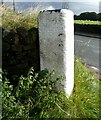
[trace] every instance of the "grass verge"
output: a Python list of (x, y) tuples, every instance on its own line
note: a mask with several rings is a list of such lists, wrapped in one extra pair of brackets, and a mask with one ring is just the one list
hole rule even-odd
[(84, 20), (75, 20), (74, 22), (75, 24), (88, 25), (101, 25), (101, 21), (96, 21)]

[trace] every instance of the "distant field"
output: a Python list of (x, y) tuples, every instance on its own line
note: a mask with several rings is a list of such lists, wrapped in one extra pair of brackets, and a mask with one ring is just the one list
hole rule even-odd
[(89, 25), (87, 24), (92, 25), (101, 25), (101, 21), (96, 21), (84, 20), (75, 20), (74, 23), (79, 24), (84, 24)]

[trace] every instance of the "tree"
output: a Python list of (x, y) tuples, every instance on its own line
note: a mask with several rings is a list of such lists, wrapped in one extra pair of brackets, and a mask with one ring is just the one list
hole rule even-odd
[(98, 16), (96, 12), (89, 12), (88, 16), (89, 18), (88, 19), (96, 21), (97, 19), (98, 21)]
[(83, 13), (82, 13), (78, 16), (79, 20), (91, 20), (95, 21), (99, 19), (99, 18), (96, 12), (85, 12)]
[(85, 13), (82, 13), (79, 15), (79, 19), (84, 20), (88, 20), (89, 17), (88, 16), (89, 12), (83, 12)]
[(79, 15), (74, 15), (74, 20), (80, 20), (79, 17)]
[(101, 13), (98, 13), (98, 20), (101, 21)]

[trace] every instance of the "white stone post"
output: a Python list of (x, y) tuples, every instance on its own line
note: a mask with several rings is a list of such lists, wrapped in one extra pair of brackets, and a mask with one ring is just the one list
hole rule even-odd
[(41, 70), (45, 69), (46, 68), (50, 71), (52, 71), (54, 69), (57, 73), (59, 75), (65, 75), (65, 80), (61, 83), (64, 85), (64, 89), (66, 93), (67, 96), (70, 96), (73, 90), (74, 84), (74, 25), (73, 12), (69, 10), (65, 9), (60, 9), (62, 10), (52, 10), (44, 11), (40, 12), (39, 17), (39, 34), (40, 52), (40, 66)]

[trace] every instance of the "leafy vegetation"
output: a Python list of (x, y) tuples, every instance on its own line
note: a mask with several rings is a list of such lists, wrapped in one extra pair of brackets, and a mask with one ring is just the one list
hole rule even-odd
[(86, 20), (97, 21), (101, 21), (101, 13), (91, 12), (84, 12), (79, 15), (74, 15), (74, 19), (77, 20)]
[(75, 24), (88, 25), (101, 25), (101, 22), (100, 21), (96, 21), (84, 20), (75, 20), (74, 22)]
[(85, 25), (101, 25), (101, 13), (98, 13), (98, 14), (94, 12), (85, 12), (83, 13), (79, 14), (81, 15), (74, 15), (74, 19), (75, 19), (74, 23), (76, 24)]
[(8, 75), (5, 71), (3, 74), (3, 80), (2, 84), (3, 88), (3, 97), (3, 118), (6, 119), (15, 118), (19, 118), (23, 120), (30, 118), (32, 118), (36, 120), (40, 118), (99, 118), (99, 82), (92, 73), (89, 72), (85, 66), (81, 64), (81, 62), (77, 59), (75, 59), (75, 85), (73, 93), (68, 100), (63, 91), (58, 93), (55, 88), (55, 85), (63, 79), (63, 77), (61, 77), (55, 76), (55, 72), (49, 73), (48, 70), (44, 70), (38, 73), (34, 72), (33, 68), (32, 67), (26, 78), (22, 76), (19, 78), (19, 82), (16, 88), (13, 88), (6, 76)]

